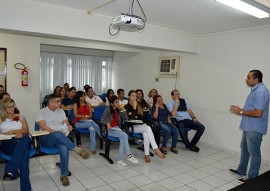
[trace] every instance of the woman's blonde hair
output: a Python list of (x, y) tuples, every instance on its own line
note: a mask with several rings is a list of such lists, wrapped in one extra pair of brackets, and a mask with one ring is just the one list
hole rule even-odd
[(1, 123), (5, 121), (7, 117), (7, 114), (6, 110), (8, 106), (10, 103), (14, 103), (15, 104), (14, 100), (9, 98), (8, 99), (2, 100), (0, 102), (0, 123)]
[(157, 92), (157, 94), (158, 94), (157, 90), (154, 88), (150, 90), (148, 94), (148, 97), (151, 97), (151, 93), (153, 90)]

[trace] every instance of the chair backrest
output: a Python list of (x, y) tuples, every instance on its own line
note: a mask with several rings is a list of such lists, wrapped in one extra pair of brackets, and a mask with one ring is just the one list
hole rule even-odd
[(96, 108), (95, 106), (93, 118), (95, 121), (100, 121), (101, 119), (101, 117), (103, 113), (108, 106), (97, 106)]
[(36, 121), (35, 123), (34, 130), (36, 131), (40, 131), (40, 127)]

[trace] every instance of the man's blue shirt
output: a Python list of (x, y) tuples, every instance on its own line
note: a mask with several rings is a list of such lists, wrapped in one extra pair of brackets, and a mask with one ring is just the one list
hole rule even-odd
[[(189, 115), (188, 111), (177, 111), (176, 113), (176, 117), (181, 117), (176, 119), (178, 120), (176, 121), (185, 120), (183, 119), (188, 119), (192, 120), (191, 116)], [(171, 112), (173, 109), (175, 101), (173, 100), (171, 100), (168, 104), (168, 110)], [(190, 109), (190, 106), (187, 104), (186, 103), (187, 110)], [(179, 107), (180, 103), (180, 101), (177, 106), (177, 108)]]
[(266, 134), (267, 130), (268, 121), (269, 109), (269, 92), (266, 86), (262, 83), (262, 82), (258, 84), (251, 88), (251, 91), (247, 98), (245, 105), (243, 109), (245, 111), (255, 110), (256, 109), (263, 110), (263, 114), (261, 118), (259, 118), (243, 116), (240, 124), (240, 128), (244, 131), (253, 131), (261, 133)]

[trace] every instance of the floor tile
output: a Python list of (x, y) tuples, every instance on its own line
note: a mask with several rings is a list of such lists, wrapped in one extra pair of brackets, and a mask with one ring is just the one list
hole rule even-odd
[(165, 191), (169, 190), (155, 183), (152, 183), (141, 187), (140, 188), (144, 191), (151, 191), (156, 190), (161, 191)]
[(88, 189), (96, 188), (102, 186), (106, 185), (106, 182), (101, 179), (102, 178), (96, 177), (92, 177), (94, 178), (91, 178), (80, 181), (84, 187), (86, 187)]
[(184, 184), (172, 178), (167, 178), (169, 179), (165, 179), (157, 182), (159, 183), (158, 184), (165, 188), (167, 188), (169, 190), (173, 190), (180, 187), (184, 186)]
[(132, 190), (136, 188), (136, 186), (127, 180), (121, 180), (123, 181), (115, 182), (110, 184), (111, 187), (118, 191), (125, 191)]
[(115, 172), (111, 173), (109, 173), (105, 175), (101, 175), (100, 178), (104, 180), (105, 182), (109, 184), (115, 182), (119, 181), (124, 179), (124, 177), (120, 175)]
[(200, 191), (209, 191), (214, 189), (214, 187), (202, 181), (199, 180), (197, 181), (189, 184), (187, 185), (195, 190)]
[(133, 177), (128, 179), (131, 183), (138, 187), (139, 187), (149, 184), (153, 182), (152, 180), (143, 175), (138, 175), (140, 176)]

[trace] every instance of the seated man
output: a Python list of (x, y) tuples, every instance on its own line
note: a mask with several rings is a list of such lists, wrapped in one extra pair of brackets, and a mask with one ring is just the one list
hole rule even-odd
[(124, 109), (124, 107), (128, 102), (128, 100), (124, 99), (125, 95), (125, 93), (123, 89), (118, 89), (117, 92), (117, 96), (119, 100), (119, 102), (120, 108)]
[(67, 176), (68, 172), (69, 150), (74, 150), (78, 154), (84, 159), (88, 159), (90, 155), (85, 151), (78, 147), (67, 138), (68, 133), (72, 130), (72, 128), (69, 123), (64, 112), (60, 107), (61, 102), (59, 96), (54, 94), (48, 95), (48, 106), (40, 110), (38, 113), (36, 121), (42, 130), (48, 131), (50, 134), (42, 136), (40, 138), (41, 143), (43, 146), (52, 147), (56, 146), (59, 150), (60, 155), (61, 171), (61, 175), (60, 179), (63, 186), (69, 186), (69, 181)]
[(85, 89), (86, 95), (86, 102), (90, 103), (92, 109), (93, 109), (98, 106), (103, 106), (105, 105), (105, 101), (104, 103), (103, 101), (99, 96), (95, 95), (94, 94), (93, 88), (89, 86), (88, 85)]
[(65, 110), (69, 110), (73, 109), (73, 106), (75, 102), (75, 99), (74, 98), (76, 94), (76, 88), (74, 87), (72, 87), (68, 89), (68, 92), (67, 97), (63, 98), (61, 105), (61, 109)]
[[(204, 132), (205, 128), (196, 118), (194, 114), (190, 108), (189, 105), (186, 104), (185, 100), (180, 98), (180, 94), (178, 90), (173, 90), (171, 93), (172, 99), (168, 104), (168, 108), (171, 113), (172, 116), (176, 117), (177, 122), (176, 124), (179, 130), (179, 133), (187, 149), (188, 149), (195, 152), (199, 152), (199, 148), (195, 145), (199, 142), (200, 138)], [(197, 131), (194, 136), (191, 142), (189, 140), (185, 131), (185, 128), (190, 128)]]

